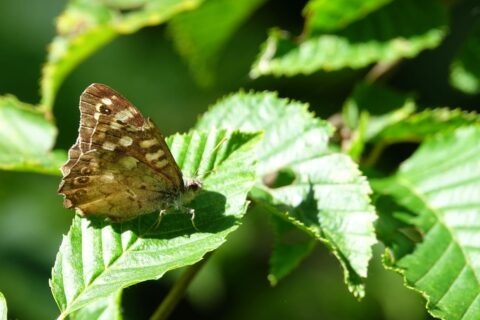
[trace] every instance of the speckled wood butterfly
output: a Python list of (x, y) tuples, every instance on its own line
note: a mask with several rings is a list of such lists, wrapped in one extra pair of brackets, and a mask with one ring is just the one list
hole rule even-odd
[[(191, 200), (194, 194), (201, 186), (199, 181), (184, 181), (182, 174), (160, 132), (151, 120), (142, 116), (138, 109), (126, 99), (109, 87), (101, 84), (92, 84), (80, 95), (80, 122), (79, 135), (75, 144), (70, 148), (68, 161), (61, 168), (63, 176), (58, 192), (64, 195), (64, 207), (74, 208), (80, 216), (104, 216), (115, 222), (120, 222), (134, 218), (140, 215), (160, 210), (161, 214), (171, 207), (180, 208)], [(189, 209), (193, 223), (194, 211)]]

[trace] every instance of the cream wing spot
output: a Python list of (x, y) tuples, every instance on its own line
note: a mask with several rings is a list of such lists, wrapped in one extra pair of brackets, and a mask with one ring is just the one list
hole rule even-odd
[(114, 143), (107, 141), (103, 143), (102, 147), (104, 150), (113, 151), (115, 150), (116, 146)]
[(111, 122), (113, 123), (110, 123), (110, 128), (117, 130), (121, 129), (122, 127), (121, 125), (115, 122)]
[(154, 145), (158, 143), (157, 140), (158, 139), (147, 139), (149, 140), (144, 140), (140, 142), (140, 146), (143, 148), (149, 148)]
[(147, 160), (148, 161), (152, 161), (157, 160), (163, 156), (164, 154), (163, 149), (162, 151), (161, 149), (154, 153), (147, 153), (145, 156), (145, 157)]
[(107, 98), (102, 98), (102, 100), (101, 100), (103, 104), (107, 105), (111, 105), (112, 103), (111, 99)]
[(98, 121), (100, 117), (101, 114), (99, 112), (95, 112), (97, 113), (94, 113), (94, 119)]
[(154, 163), (154, 166), (159, 169), (160, 169), (166, 166), (167, 164), (168, 166), (168, 162), (165, 158), (164, 160)]
[(115, 115), (115, 118), (116, 120), (125, 121), (131, 118), (133, 118), (133, 115), (130, 110), (126, 109), (119, 112)]
[(129, 136), (124, 136), (119, 140), (119, 144), (125, 147), (127, 147), (131, 145), (132, 145), (133, 141), (133, 139)]
[(100, 108), (102, 105), (102, 103), (97, 103), (95, 106), (96, 111), (100, 112)]

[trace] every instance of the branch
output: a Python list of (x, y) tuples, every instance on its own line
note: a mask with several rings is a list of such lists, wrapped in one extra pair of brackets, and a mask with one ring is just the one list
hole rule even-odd
[(205, 255), (203, 259), (194, 265), (190, 266), (186, 270), (175, 283), (171, 290), (150, 318), (150, 320), (166, 320), (174, 309), (178, 303), (183, 297), (189, 285), (199, 271), (208, 260), (212, 253), (210, 252)]

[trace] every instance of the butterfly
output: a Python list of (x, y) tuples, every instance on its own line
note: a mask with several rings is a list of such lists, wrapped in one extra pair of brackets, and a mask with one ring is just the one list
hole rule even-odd
[[(69, 151), (67, 162), (60, 168), (63, 176), (58, 192), (64, 196), (64, 207), (74, 208), (79, 216), (103, 216), (114, 222), (121, 222), (159, 210), (161, 217), (169, 208), (186, 209), (183, 204), (190, 202), (202, 185), (200, 181), (184, 179), (181, 171), (174, 159), (160, 131), (149, 118), (144, 118), (137, 108), (125, 98), (108, 86), (95, 83), (86, 88), (80, 97), (80, 125), (78, 138)], [(187, 211), (192, 214), (192, 223), (195, 228), (193, 208)]]

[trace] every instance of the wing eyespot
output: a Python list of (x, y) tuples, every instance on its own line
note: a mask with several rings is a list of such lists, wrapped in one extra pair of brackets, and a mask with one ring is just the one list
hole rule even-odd
[(109, 115), (112, 113), (112, 110), (104, 105), (101, 105), (99, 109), (102, 114)]
[(90, 175), (94, 172), (93, 171), (90, 167), (84, 167), (80, 169), (80, 173), (83, 175)]
[(82, 177), (76, 177), (74, 181), (75, 184), (79, 185), (87, 183), (89, 180), (89, 178), (85, 176), (80, 176)]

